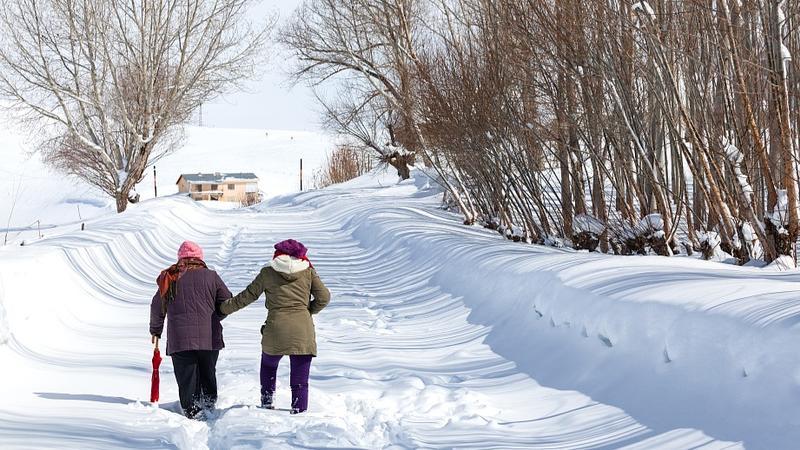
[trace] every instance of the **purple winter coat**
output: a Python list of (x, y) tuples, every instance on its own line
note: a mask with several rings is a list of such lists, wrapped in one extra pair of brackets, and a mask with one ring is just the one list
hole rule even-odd
[[(225, 317), (216, 312), (218, 305), (233, 295), (216, 272), (205, 268), (194, 268), (183, 273), (177, 281), (177, 290), (174, 301), (169, 302), (166, 315), (167, 323), (167, 356), (185, 350), (221, 350), (224, 346), (221, 320)], [(165, 316), (162, 312), (162, 299), (158, 290), (152, 299), (150, 315), (150, 334), (160, 337), (163, 331)]]

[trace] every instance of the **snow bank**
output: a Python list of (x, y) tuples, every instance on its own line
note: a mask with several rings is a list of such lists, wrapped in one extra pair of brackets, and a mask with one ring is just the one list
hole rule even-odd
[(606, 226), (598, 219), (590, 215), (586, 214), (577, 214), (574, 219), (574, 226), (576, 230), (583, 232), (589, 232), (598, 235), (602, 234), (605, 230)]
[(788, 271), (795, 271), (797, 268), (794, 261), (792, 257), (788, 255), (782, 255), (775, 259), (775, 260), (764, 267), (764, 270), (779, 271), (777, 272)]
[(486, 341), (500, 354), (514, 361), (543, 384), (563, 389), (577, 389), (602, 402), (617, 405), (657, 430), (691, 425), (724, 439), (751, 439), (768, 448), (785, 448), (787, 435), (799, 439), (800, 409), (795, 399), (800, 387), (800, 355), (795, 348), (800, 339), (800, 275), (776, 276), (753, 268), (727, 267), (686, 258), (624, 257), (582, 254), (564, 250), (504, 243), (476, 230), (449, 225), (417, 211), (386, 210), (367, 212), (351, 220), (352, 232), (365, 248), (380, 247), (394, 258), (405, 258), (408, 265), (430, 274), (432, 282), (461, 297), (472, 310), (469, 320), (493, 327)]

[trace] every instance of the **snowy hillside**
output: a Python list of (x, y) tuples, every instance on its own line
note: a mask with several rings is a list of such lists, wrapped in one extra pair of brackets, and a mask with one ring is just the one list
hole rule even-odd
[[(304, 189), (310, 189), (314, 170), (322, 165), (326, 156), (332, 149), (331, 138), (323, 134), (305, 131), (209, 128), (186, 126), (186, 142), (180, 149), (156, 163), (159, 196), (177, 193), (176, 181), (181, 173), (213, 172), (254, 172), (260, 179), (260, 190), (268, 197), (300, 191), (300, 159), (303, 158), (303, 169)], [(152, 168), (136, 188), (143, 199), (153, 198)]]
[[(231, 129), (187, 126), (185, 130), (185, 141), (181, 147), (156, 163), (158, 191), (159, 196), (177, 193), (176, 181), (181, 173), (211, 172), (253, 172), (260, 177), (260, 188), (267, 198), (300, 190), (300, 158), (304, 164), (303, 176), (305, 190), (310, 187), (314, 170), (320, 167), (332, 147), (330, 138), (320, 133), (300, 131)], [(38, 237), (39, 229), (46, 236), (78, 228), (83, 220), (115, 213), (114, 201), (86, 184), (51, 170), (44, 166), (37, 155), (30, 155), (30, 139), (11, 128), (0, 134), (0, 153), (4, 161), (0, 169), (0, 231), (10, 227), (9, 239), (11, 243)], [(153, 173), (150, 168), (136, 188), (142, 199), (154, 198)], [(1, 233), (0, 241), (1, 246), (5, 233)]]
[[(114, 210), (112, 200), (108, 200), (87, 185), (50, 170), (41, 162), (38, 155), (32, 155), (28, 136), (16, 131), (14, 126), (3, 120), (5, 128), (0, 134), (0, 156), (2, 160), (0, 167), (0, 230), (4, 230), (8, 226), (12, 230), (10, 238), (16, 237), (19, 229), (31, 227), (35, 232), (26, 234), (36, 236), (36, 220), (40, 221), (40, 226), (45, 228), (44, 233), (53, 225), (76, 222), (86, 218), (96, 217)], [(0, 245), (3, 245), (4, 232), (0, 237)]]
[[(72, 232), (0, 252), (0, 356), (4, 374), (0, 389), (0, 448), (471, 448), (790, 449), (800, 437), (798, 396), (800, 383), (798, 276), (679, 258), (606, 256), (510, 243), (481, 228), (461, 226), (458, 217), (439, 209), (440, 194), (420, 175), (399, 185), (391, 174), (377, 172), (330, 189), (280, 197), (250, 210), (214, 211), (178, 196), (145, 201), (128, 212), (92, 220), (84, 233)], [(333, 293), (332, 305), (316, 318), (319, 354), (312, 367), (310, 412), (299, 416), (258, 409), (258, 329), (266, 314), (260, 301), (224, 321), (226, 345), (218, 366), (220, 395), (218, 415), (207, 422), (190, 421), (177, 413), (177, 392), (169, 359), (162, 366), (162, 403), (159, 408), (148, 404), (151, 349), (147, 330), (148, 308), (157, 272), (173, 261), (176, 247), (183, 239), (197, 240), (206, 250), (207, 260), (235, 292), (244, 288), (270, 256), (273, 242), (292, 236), (311, 247), (309, 255)], [(288, 363), (279, 370), (278, 408), (288, 406)]]

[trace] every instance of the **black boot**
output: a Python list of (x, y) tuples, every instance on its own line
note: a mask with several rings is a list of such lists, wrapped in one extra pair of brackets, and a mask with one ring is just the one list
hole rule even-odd
[(203, 410), (201, 406), (195, 403), (188, 408), (184, 410), (184, 414), (186, 418), (198, 420), (203, 420)]
[(261, 406), (259, 407), (266, 409), (275, 409), (273, 405), (273, 397), (274, 393), (272, 392), (266, 392), (261, 395)]

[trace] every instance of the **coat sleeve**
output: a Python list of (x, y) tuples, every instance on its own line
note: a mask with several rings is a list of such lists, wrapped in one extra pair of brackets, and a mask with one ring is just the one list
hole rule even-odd
[(226, 315), (231, 314), (249, 305), (259, 298), (264, 291), (263, 281), (264, 277), (264, 270), (262, 269), (258, 276), (247, 286), (247, 288), (235, 296), (221, 303), (220, 308), (221, 312)]
[(150, 334), (161, 338), (164, 325), (165, 315), (162, 311), (162, 300), (158, 290), (151, 301), (150, 312), (150, 322), (149, 326), (150, 330)]
[(311, 314), (317, 314), (329, 304), (331, 297), (330, 292), (321, 280), (316, 271), (314, 269), (311, 287), (311, 292), (313, 299), (309, 306), (309, 310)]
[(216, 279), (215, 304), (215, 312), (219, 318), (221, 320), (225, 318), (227, 314), (222, 313), (221, 308), (222, 303), (231, 298), (232, 294), (224, 282), (219, 275), (215, 271)]

